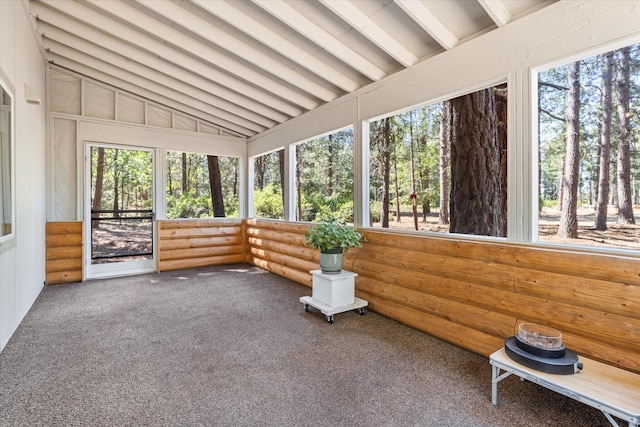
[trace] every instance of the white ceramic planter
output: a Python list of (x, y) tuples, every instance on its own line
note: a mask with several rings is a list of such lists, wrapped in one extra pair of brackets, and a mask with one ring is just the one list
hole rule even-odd
[(325, 253), (321, 252), (319, 255), (319, 262), (321, 270), (324, 274), (338, 274), (341, 272), (343, 263), (343, 253)]

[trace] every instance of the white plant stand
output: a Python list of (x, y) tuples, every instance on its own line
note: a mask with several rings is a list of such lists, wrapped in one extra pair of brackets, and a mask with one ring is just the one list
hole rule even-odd
[(308, 312), (310, 306), (319, 310), (326, 316), (327, 320), (330, 324), (334, 323), (334, 314), (355, 310), (361, 315), (365, 315), (368, 302), (359, 298), (355, 297), (355, 278), (358, 274), (344, 270), (337, 274), (326, 274), (319, 270), (311, 270), (312, 278), (312, 296), (301, 297), (300, 300), (304, 305), (304, 310)]

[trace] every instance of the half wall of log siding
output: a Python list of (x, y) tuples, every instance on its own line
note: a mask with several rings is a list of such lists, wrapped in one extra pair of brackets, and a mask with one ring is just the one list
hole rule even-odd
[(242, 219), (200, 219), (196, 220), (158, 220), (158, 271), (165, 271), (244, 262), (243, 224)]
[(45, 240), (46, 250), (45, 283), (48, 285), (75, 282), (79, 282), (83, 280), (83, 223), (80, 221), (68, 222), (47, 222), (45, 227), (46, 241)]
[[(369, 230), (361, 230), (368, 240), (361, 249), (352, 249), (345, 256), (344, 268), (357, 273), (356, 294), (368, 301), (371, 310), (485, 356), (502, 347), (506, 338), (515, 334), (519, 323), (530, 322), (549, 325), (563, 332), (563, 339), (567, 347), (585, 356), (640, 373), (640, 258), (579, 253), (554, 249), (513, 244), (460, 241), (423, 235), (409, 235)], [(318, 269), (318, 252), (305, 246), (304, 234), (309, 225), (265, 220), (246, 220), (247, 262), (311, 287), (310, 270)]]

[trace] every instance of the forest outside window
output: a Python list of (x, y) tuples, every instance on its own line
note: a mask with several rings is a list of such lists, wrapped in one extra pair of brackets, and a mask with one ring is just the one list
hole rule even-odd
[(0, 79), (0, 241), (4, 241), (10, 239), (14, 232), (14, 198), (13, 175), (13, 99), (3, 81)]
[(295, 146), (296, 167), (295, 180), (295, 211), (296, 220), (317, 222), (330, 218), (334, 218), (347, 223), (353, 223), (353, 193), (354, 189), (353, 176), (353, 128), (349, 128), (310, 140)]
[(370, 215), (369, 222), (373, 227), (503, 237), (507, 235), (507, 85), (501, 84), (441, 102), (424, 106), (370, 123), (370, 174), (369, 181)]
[(624, 249), (640, 249), (640, 226), (637, 221), (640, 210), (640, 118), (637, 113), (640, 109), (640, 43), (538, 72), (539, 197), (538, 236), (539, 241)]
[(235, 217), (239, 217), (238, 186), (238, 171), (239, 165), (238, 158), (173, 151), (168, 151), (166, 159), (166, 215), (168, 219), (185, 218)]
[(284, 149), (254, 158), (254, 213), (256, 218), (280, 219), (284, 219), (284, 200), (283, 196), (284, 180)]

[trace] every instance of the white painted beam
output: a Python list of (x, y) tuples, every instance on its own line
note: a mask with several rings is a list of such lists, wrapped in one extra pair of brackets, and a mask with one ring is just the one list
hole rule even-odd
[[(223, 0), (191, 0), (196, 4), (248, 35), (254, 38), (257, 42), (265, 45), (287, 58), (310, 71), (325, 80), (347, 92), (351, 92), (359, 88), (359, 84), (299, 47), (261, 23), (234, 7), (229, 3)], [(215, 35), (212, 39), (216, 39)]]
[(495, 23), (498, 27), (502, 27), (511, 21), (512, 17), (510, 13), (502, 0), (477, 0), (480, 4)]
[(395, 3), (417, 23), (432, 37), (442, 46), (447, 50), (452, 48), (458, 44), (459, 40), (422, 2), (414, 0), (394, 0)]
[[(192, 32), (197, 35), (260, 68), (268, 75), (273, 75), (286, 81), (290, 84), (324, 101), (330, 101), (337, 98), (338, 94), (328, 89), (314, 81), (296, 72), (282, 63), (267, 55), (262, 51), (239, 40), (186, 10), (175, 3), (169, 1), (137, 0), (144, 6)], [(122, 4), (121, 2), (110, 1), (106, 2), (102, 1), (90, 0), (95, 4), (105, 5)], [(145, 24), (139, 24), (142, 30), (148, 30)], [(174, 43), (173, 39), (167, 41)], [(112, 6), (107, 6), (110, 10)], [(143, 15), (148, 19), (148, 15)]]
[(388, 33), (357, 8), (352, 2), (344, 0), (319, 0), (322, 4), (345, 21), (405, 67), (408, 67), (418, 62), (418, 58), (403, 45), (396, 40)]
[(138, 96), (155, 104), (164, 106), (170, 109), (184, 113), (213, 125), (225, 131), (234, 133), (248, 137), (256, 134), (256, 132), (231, 124), (224, 126), (220, 118), (214, 116), (193, 106), (182, 103), (162, 93), (157, 93), (145, 87), (139, 86), (130, 82), (102, 71), (61, 56), (49, 51), (47, 55), (53, 67), (69, 70), (87, 77), (88, 78), (108, 85), (120, 91), (125, 91)]
[(245, 110), (239, 111), (239, 107), (232, 105), (208, 93), (193, 87), (188, 84), (109, 51), (101, 47), (56, 29), (55, 39), (51, 39), (44, 35), (43, 41), (45, 49), (55, 52), (63, 56), (82, 62), (81, 58), (84, 57), (88, 60), (95, 58), (113, 67), (135, 76), (139, 76), (147, 81), (163, 86), (173, 91), (181, 93), (185, 96), (208, 105), (210, 113), (228, 121), (258, 132), (274, 126), (275, 122)]
[(225, 87), (218, 85), (203, 77), (179, 67), (174, 66), (160, 58), (145, 51), (134, 47), (115, 38), (100, 32), (88, 26), (74, 21), (70, 18), (62, 16), (55, 20), (57, 27), (39, 19), (36, 30), (50, 39), (56, 40), (80, 50), (79, 43), (70, 44), (73, 40), (72, 36), (58, 27), (67, 28), (69, 24), (74, 24), (74, 35), (92, 44), (103, 48), (136, 62), (141, 63), (162, 73), (168, 75), (221, 98), (221, 102), (217, 106), (227, 105), (226, 109), (240, 115), (246, 113), (259, 115), (281, 123), (289, 119), (289, 116), (279, 113), (263, 105), (229, 90)]
[[(166, 46), (180, 46), (178, 48), (168, 47), (176, 53), (167, 55), (167, 49), (161, 50), (167, 60), (180, 63), (184, 58), (185, 53), (193, 56), (209, 66), (213, 75), (220, 72), (215, 67), (222, 69), (242, 82), (248, 82), (264, 91), (286, 100), (307, 110), (311, 110), (319, 105), (316, 100), (272, 79), (257, 71), (233, 59), (221, 54), (217, 51), (172, 28), (153, 19), (134, 8), (118, 1), (97, 2), (96, 5), (106, 12), (118, 16), (134, 25), (138, 23), (144, 27), (138, 29), (123, 24), (89, 8), (80, 3), (70, 0), (39, 0), (48, 6), (67, 14), (81, 21), (91, 23), (98, 28), (124, 40), (142, 47), (146, 46), (150, 37), (145, 34), (150, 34), (169, 43), (157, 42)], [(242, 90), (237, 90), (259, 100), (260, 98)], [(155, 52), (151, 47), (150, 51)]]
[[(265, 128), (249, 121), (239, 124), (235, 121), (230, 121), (223, 117), (219, 117), (217, 109), (206, 103), (188, 96), (181, 92), (170, 88), (165, 85), (144, 78), (137, 74), (124, 70), (109, 63), (86, 55), (52, 40), (46, 40), (45, 47), (49, 60), (56, 64), (64, 66), (60, 59), (66, 59), (85, 66), (94, 69), (123, 81), (128, 82), (140, 88), (145, 88), (149, 94), (157, 94), (206, 113), (212, 117), (211, 123), (234, 131), (247, 136), (262, 132)], [(157, 100), (156, 96), (150, 95), (149, 100)], [(69, 68), (76, 71), (80, 68)], [(140, 93), (138, 90), (131, 93)]]
[(297, 31), (308, 39), (348, 65), (365, 75), (372, 80), (376, 81), (384, 77), (386, 73), (368, 60), (317, 25), (312, 21), (282, 0), (251, 0), (256, 4), (287, 25)]

